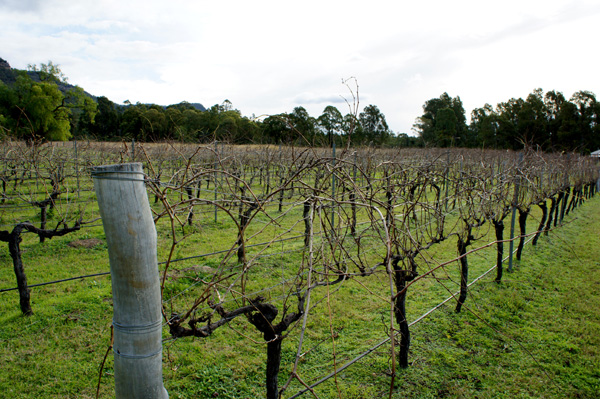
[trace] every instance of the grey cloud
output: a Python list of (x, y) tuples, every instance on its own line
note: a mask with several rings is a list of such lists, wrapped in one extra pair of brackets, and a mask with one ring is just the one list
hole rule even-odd
[(42, 5), (42, 0), (0, 0), (0, 8), (8, 9), (10, 10), (22, 12), (36, 12), (40, 10)]
[(327, 95), (318, 95), (308, 94), (304, 93), (294, 98), (294, 102), (298, 104), (335, 104), (344, 103), (345, 101), (341, 96)]

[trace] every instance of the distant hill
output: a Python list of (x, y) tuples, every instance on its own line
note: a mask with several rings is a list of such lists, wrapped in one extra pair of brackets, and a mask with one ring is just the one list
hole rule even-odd
[[(33, 81), (37, 82), (41, 81), (39, 72), (31, 71), (25, 71), (13, 68), (10, 65), (6, 60), (0, 58), (0, 81), (1, 81), (10, 86), (14, 84), (20, 72), (26, 72)], [(60, 82), (58, 84), (59, 89), (64, 93), (75, 86), (68, 83)], [(201, 111), (206, 111), (206, 108), (200, 103), (187, 103), (195, 109)], [(97, 96), (89, 93), (84, 89), (85, 94), (97, 102)], [(120, 108), (125, 106), (117, 104)], [(168, 106), (161, 106), (165, 108)]]
[(200, 103), (188, 103), (192, 106), (197, 110), (202, 111), (206, 111), (206, 108)]
[[(19, 73), (25, 72), (33, 81), (37, 82), (41, 82), (40, 76), (40, 72), (34, 71), (25, 71), (13, 68), (11, 68), (9, 63), (5, 59), (0, 58), (0, 81), (1, 81), (10, 86), (16, 82)], [(60, 91), (64, 93), (76, 86), (70, 84), (66, 82), (57, 82), (58, 87)], [(84, 93), (95, 101), (97, 101), (97, 97), (89, 93), (84, 90)]]

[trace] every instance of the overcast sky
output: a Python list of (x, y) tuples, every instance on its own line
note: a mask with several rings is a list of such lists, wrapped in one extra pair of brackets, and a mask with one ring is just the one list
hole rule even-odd
[(352, 102), (352, 94), (341, 81), (354, 76), (357, 80), (360, 108), (373, 103), (384, 113), (391, 129), (397, 133), (410, 133), (425, 101), (445, 93), (462, 98), (468, 117), (473, 108), (505, 101), (512, 97), (525, 97), (536, 88), (561, 91), (568, 99), (575, 91), (588, 90), (600, 95), (598, 40), (600, 36), (600, 0), (423, 0), (403, 1), (306, 0), (300, 1), (270, 0), (193, 0), (0, 0), (0, 54), (13, 68), (26, 69), (27, 65), (52, 61), (60, 66), (71, 82), (98, 96), (105, 96), (118, 104), (126, 101), (167, 105), (183, 101), (199, 102), (208, 107), (227, 99), (246, 116), (291, 112), (295, 106), (304, 106), (312, 116), (319, 117), (326, 105), (335, 105), (344, 114), (350, 112), (346, 100)]

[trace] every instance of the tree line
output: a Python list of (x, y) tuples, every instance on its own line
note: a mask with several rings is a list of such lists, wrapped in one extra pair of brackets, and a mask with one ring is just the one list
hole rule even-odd
[(94, 121), (85, 126), (80, 126), (78, 132), (85, 137), (91, 137), (101, 140), (122, 140), (153, 141), (174, 140), (186, 142), (207, 142), (215, 140), (238, 144), (290, 144), (320, 146), (329, 146), (335, 141), (339, 146), (350, 140), (356, 144), (388, 145), (396, 139), (388, 126), (384, 115), (376, 105), (369, 105), (357, 116), (350, 114), (343, 115), (336, 107), (330, 105), (326, 107), (321, 115), (315, 118), (302, 106), (295, 107), (291, 112), (272, 115), (262, 118), (244, 116), (229, 100), (202, 110), (187, 102), (166, 106), (139, 103), (122, 106), (114, 103), (105, 97), (99, 97), (98, 102), (98, 111)]
[(169, 140), (189, 142), (224, 141), (239, 144), (259, 143), (264, 144), (276, 144), (281, 143), (319, 146), (344, 143), (351, 139), (354, 144), (386, 145), (394, 141), (395, 136), (389, 128), (384, 115), (376, 105), (367, 105), (359, 115), (351, 113), (344, 115), (334, 106), (327, 106), (319, 117), (312, 117), (303, 106), (296, 107), (290, 112), (259, 118), (244, 116), (227, 100), (208, 108), (184, 102), (167, 106), (139, 103), (133, 104), (127, 101), (122, 105), (114, 103), (106, 97), (95, 98), (84, 92), (81, 87), (69, 85), (59, 66), (50, 62), (46, 64), (30, 65), (27, 72), (4, 67), (0, 69), (0, 134), (27, 140), (67, 140), (73, 138), (89, 138), (105, 141), (135, 140), (147, 142)]
[(469, 124), (460, 97), (452, 97), (446, 93), (425, 102), (422, 115), (418, 117), (413, 129), (417, 136), (394, 132), (389, 128), (385, 116), (376, 105), (368, 105), (360, 112), (350, 112), (344, 115), (333, 105), (326, 106), (319, 117), (311, 116), (303, 106), (297, 106), (290, 112), (259, 118), (245, 116), (227, 100), (208, 108), (185, 102), (167, 106), (126, 102), (122, 105), (114, 103), (105, 97), (94, 98), (77, 86), (71, 86), (58, 66), (49, 61), (48, 64), (30, 65), (26, 71), (0, 67), (0, 135), (28, 140), (63, 140), (83, 138), (105, 141), (135, 140), (146, 142), (172, 140), (191, 142), (225, 141), (237, 144), (290, 144), (322, 146), (353, 144), (393, 147), (471, 147), (518, 150), (526, 146), (551, 151), (576, 151), (584, 153), (600, 148), (599, 119), (600, 105), (591, 91), (578, 91), (568, 100), (561, 92), (536, 89), (524, 99), (513, 98), (494, 107), (489, 104), (473, 110)]
[(526, 146), (549, 151), (576, 151), (582, 153), (589, 153), (600, 148), (600, 127), (598, 123), (600, 115), (600, 106), (593, 92), (583, 90), (574, 93), (568, 101), (563, 93), (552, 90), (545, 93), (539, 87), (525, 98), (512, 98), (505, 102), (498, 103), (495, 108), (489, 104), (474, 109), (471, 114), (471, 120), (468, 125), (460, 96), (452, 97), (445, 92), (438, 98), (429, 99), (423, 106), (423, 115), (418, 118), (414, 128), (424, 145), (435, 147), (476, 147), (519, 150)]

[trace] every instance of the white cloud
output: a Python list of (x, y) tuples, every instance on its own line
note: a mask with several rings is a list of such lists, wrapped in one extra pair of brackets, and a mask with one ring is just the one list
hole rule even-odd
[(272, 0), (215, 2), (211, 1), (106, 0), (73, 2), (65, 0), (29, 1), (0, 0), (0, 40), (3, 44), (1, 57), (17, 68), (50, 60), (60, 64), (72, 83), (78, 84), (94, 94), (107, 96), (116, 102), (131, 101), (170, 103), (182, 101), (201, 102), (208, 106), (228, 99), (246, 115), (287, 112), (301, 104), (314, 116), (318, 116), (327, 104), (337, 104), (343, 113), (348, 109), (340, 98), (349, 94), (341, 79), (355, 76), (358, 80), (361, 105), (375, 104), (380, 108), (394, 131), (409, 132), (425, 101), (446, 92), (462, 98), (468, 113), (473, 108), (526, 95), (537, 87), (562, 91), (569, 97), (573, 91), (584, 89), (598, 92), (595, 66), (599, 59), (591, 49), (598, 34), (600, 6), (591, 0), (549, 0), (486, 2), (476, 0), (401, 2), (374, 0), (369, 2), (308, 0), (292, 3)]

